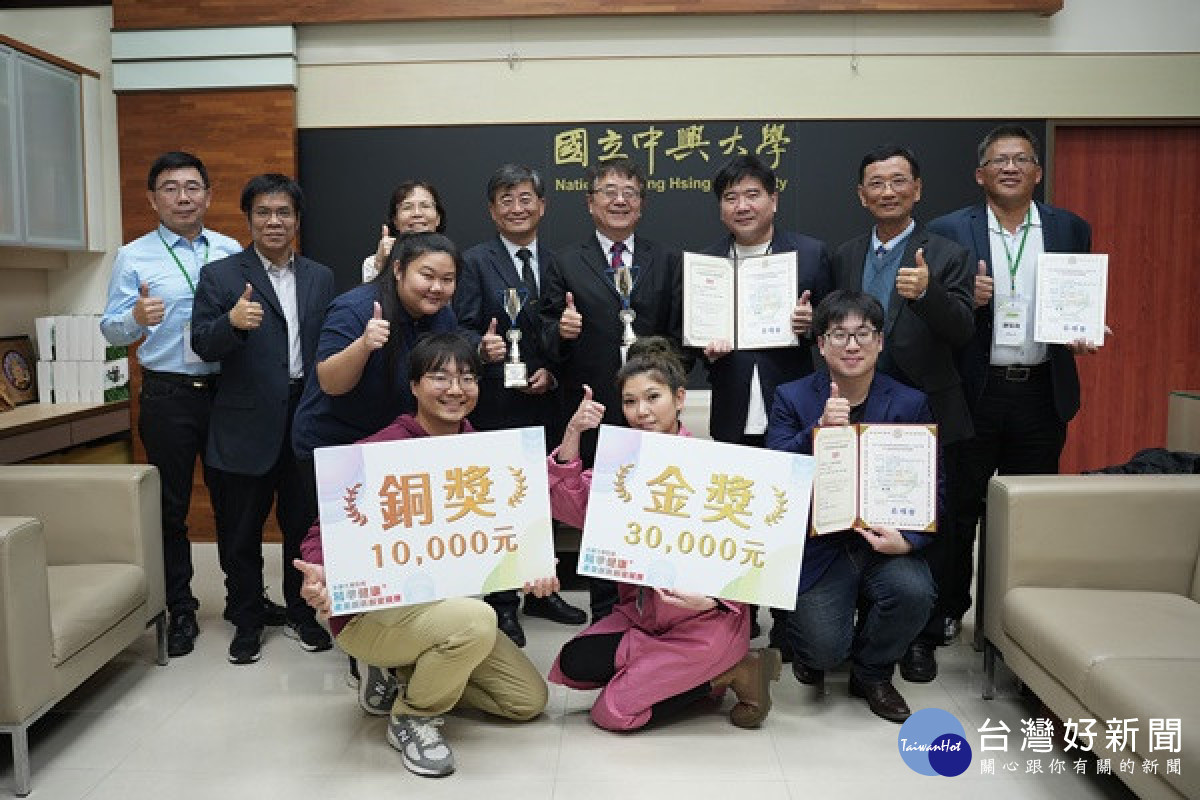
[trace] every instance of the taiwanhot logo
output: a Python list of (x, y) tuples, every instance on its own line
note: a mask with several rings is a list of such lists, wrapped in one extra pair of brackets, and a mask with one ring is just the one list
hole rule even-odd
[(909, 768), (922, 775), (952, 777), (962, 774), (971, 765), (972, 753), (970, 745), (966, 739), (964, 727), (953, 714), (939, 708), (926, 708), (915, 712), (902, 724), (898, 737), (898, 746), (901, 757)]

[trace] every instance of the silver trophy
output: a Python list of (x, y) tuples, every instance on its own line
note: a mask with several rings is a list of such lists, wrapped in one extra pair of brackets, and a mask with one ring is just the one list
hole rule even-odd
[(622, 365), (626, 361), (629, 348), (637, 339), (632, 326), (636, 313), (630, 306), (630, 299), (634, 283), (632, 270), (628, 267), (622, 266), (616, 270), (614, 277), (615, 285), (622, 302), (622, 308), (617, 315), (624, 327), (622, 335), (621, 354)]
[(524, 388), (528, 386), (528, 376), (527, 365), (520, 360), (519, 342), (522, 334), (516, 322), (528, 296), (528, 289), (507, 288), (503, 291), (502, 304), (511, 322), (511, 326), (505, 335), (510, 344), (509, 359), (504, 365), (504, 388)]

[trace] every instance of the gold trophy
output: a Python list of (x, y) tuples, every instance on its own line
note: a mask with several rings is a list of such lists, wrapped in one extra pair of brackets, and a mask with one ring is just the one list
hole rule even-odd
[(626, 361), (629, 348), (637, 339), (632, 326), (636, 313), (631, 307), (631, 295), (634, 283), (633, 275), (630, 267), (622, 266), (616, 270), (614, 278), (616, 288), (621, 298), (622, 308), (617, 315), (624, 327), (622, 336), (621, 353), (621, 361), (623, 365)]
[(510, 343), (509, 358), (504, 365), (504, 388), (524, 388), (528, 386), (528, 376), (527, 365), (520, 360), (519, 342), (523, 334), (516, 323), (528, 296), (528, 289), (506, 288), (502, 294), (502, 305), (511, 322), (511, 326), (506, 333), (506, 337)]

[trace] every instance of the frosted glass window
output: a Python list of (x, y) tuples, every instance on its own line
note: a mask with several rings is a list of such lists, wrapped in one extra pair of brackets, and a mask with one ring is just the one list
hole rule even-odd
[(9, 48), (0, 47), (0, 242), (13, 242), (21, 235), (19, 179), (15, 128), (17, 119), (14, 70), (15, 54)]
[(31, 245), (83, 248), (85, 242), (83, 157), (81, 136), (80, 81), (76, 74), (18, 55), (17, 60), (25, 182), (25, 239)]

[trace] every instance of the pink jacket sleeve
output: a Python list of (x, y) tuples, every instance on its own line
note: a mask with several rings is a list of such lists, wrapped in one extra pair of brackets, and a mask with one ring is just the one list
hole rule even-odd
[(582, 463), (579, 459), (566, 463), (560, 463), (556, 460), (557, 448), (547, 458), (549, 488), (552, 516), (559, 521), (577, 528), (583, 528), (593, 470), (582, 468)]
[(321, 531), (319, 522), (315, 522), (310, 528), (300, 545), (301, 559), (309, 563), (323, 565), (323, 550), (321, 538)]

